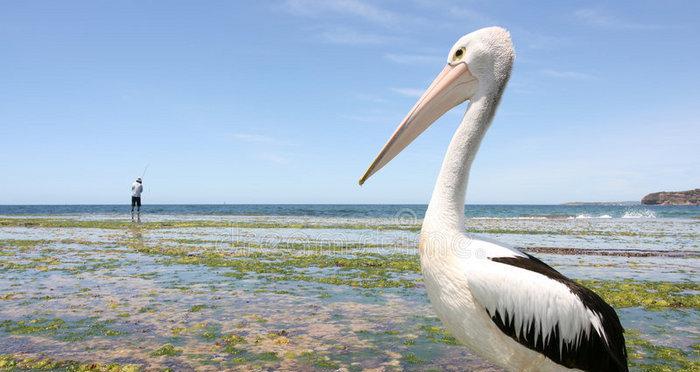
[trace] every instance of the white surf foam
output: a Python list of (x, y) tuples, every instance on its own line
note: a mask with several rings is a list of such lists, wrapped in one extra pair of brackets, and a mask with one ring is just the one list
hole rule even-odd
[(656, 214), (653, 211), (649, 210), (627, 210), (621, 218), (633, 219), (646, 218), (656, 218)]
[(593, 216), (589, 214), (582, 214), (575, 217), (577, 219), (609, 219), (613, 217), (611, 215), (605, 214), (597, 216)]

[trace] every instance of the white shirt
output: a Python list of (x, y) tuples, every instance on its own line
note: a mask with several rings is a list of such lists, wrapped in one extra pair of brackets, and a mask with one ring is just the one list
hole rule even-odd
[(134, 182), (131, 188), (133, 197), (140, 197), (142, 192), (143, 192), (143, 186), (142, 184), (138, 182)]

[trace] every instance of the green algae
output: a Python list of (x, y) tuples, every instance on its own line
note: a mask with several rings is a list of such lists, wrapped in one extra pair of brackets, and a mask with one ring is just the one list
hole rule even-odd
[(9, 249), (16, 249), (20, 251), (24, 252), (35, 249), (37, 246), (51, 243), (51, 240), (28, 240), (8, 239), (0, 240), (0, 254), (1, 254)]
[(403, 355), (403, 359), (406, 363), (411, 364), (422, 364), (426, 362), (425, 360), (417, 356), (415, 353), (410, 352)]
[[(236, 270), (223, 275), (242, 278), (247, 274), (266, 274), (265, 279), (273, 281), (299, 281), (364, 288), (414, 288), (418, 279), (395, 278), (396, 274), (416, 274), (420, 272), (420, 264), (417, 255), (403, 254), (378, 255), (370, 253), (358, 253), (350, 257), (339, 257), (325, 254), (281, 255), (273, 253), (252, 252), (245, 254), (237, 254), (206, 250), (197, 255), (192, 255), (190, 250), (182, 247), (156, 246), (129, 243), (131, 247), (142, 253), (157, 254), (175, 257), (173, 263), (184, 264), (204, 265), (212, 267), (225, 267)], [(581, 283), (597, 292), (613, 306), (618, 308), (638, 306), (650, 309), (675, 308), (700, 308), (700, 295), (682, 292), (700, 290), (700, 285), (695, 283), (614, 281), (582, 280)], [(301, 273), (297, 270), (307, 268), (338, 269), (334, 274), (322, 276)]]
[(160, 356), (177, 356), (182, 354), (182, 349), (177, 348), (171, 344), (168, 343), (163, 345), (159, 348), (151, 353), (151, 356), (157, 357)]
[(247, 343), (244, 337), (236, 334), (231, 333), (223, 336), (220, 343), (223, 347), (224, 351), (231, 354), (239, 354), (241, 349), (237, 349), (239, 345)]
[(41, 256), (39, 257), (32, 257), (21, 259), (23, 262), (0, 260), (0, 269), (21, 271), (26, 270), (48, 271), (49, 270), (56, 269), (61, 262), (57, 258), (53, 257), (45, 256)]
[(354, 243), (350, 242), (328, 242), (318, 241), (296, 242), (281, 242), (269, 244), (252, 244), (248, 242), (231, 242), (231, 245), (238, 245), (247, 247), (262, 248), (271, 248), (283, 250), (292, 250), (312, 252), (343, 252), (364, 249), (387, 248), (394, 248), (396, 245), (388, 244)]
[(0, 354), (0, 371), (56, 371), (79, 372), (136, 372), (142, 370), (138, 365), (130, 364), (110, 364), (88, 363), (69, 360), (59, 360), (48, 358), (39, 358), (8, 354)]
[(420, 329), (421, 329), (427, 338), (429, 340), (434, 343), (441, 343), (449, 345), (459, 345), (459, 341), (449, 334), (447, 330), (442, 327), (430, 325), (422, 325)]
[(4, 301), (12, 300), (16, 299), (16, 298), (18, 294), (13, 292), (8, 292), (10, 293), (6, 293), (0, 294), (0, 300), (6, 300)]
[(412, 288), (416, 285), (415, 281), (409, 280), (393, 280), (381, 277), (370, 277), (358, 279), (354, 278), (349, 278), (337, 276), (333, 276), (321, 277), (308, 275), (294, 274), (287, 276), (278, 278), (278, 280), (289, 281), (302, 281), (320, 283), (325, 284), (367, 289), (380, 288)]
[[(418, 232), (422, 227), (418, 224), (405, 225), (393, 224), (378, 224), (334, 223), (330, 224), (262, 221), (193, 220), (185, 221), (180, 220), (172, 221), (149, 221), (136, 224), (128, 220), (89, 220), (42, 218), (0, 218), (0, 227), (32, 227), (55, 228), (92, 228), (114, 230), (136, 228), (146, 230), (188, 228), (261, 228), (270, 229), (274, 228), (297, 229), (337, 229), (387, 231), (393, 230)], [(608, 231), (592, 230), (580, 231), (564, 229), (531, 230), (521, 229), (487, 228), (465, 227), (465, 231), (470, 233), (485, 234), (547, 235), (582, 235), (636, 237), (664, 237), (667, 235), (656, 233), (648, 233), (632, 231)], [(188, 244), (200, 244), (198, 240), (183, 239)], [(693, 234), (684, 237), (697, 238)]]
[(286, 337), (288, 333), (284, 330), (281, 331), (273, 332), (267, 334), (267, 338), (271, 339), (275, 344), (280, 345), (285, 345), (289, 344), (290, 340)]
[(95, 337), (112, 337), (121, 335), (122, 333), (109, 327), (110, 321), (100, 321), (95, 318), (87, 318), (72, 322), (68, 322), (59, 318), (33, 318), (35, 319), (11, 320), (6, 320), (0, 321), (0, 330), (15, 335), (37, 335), (53, 337), (59, 340), (70, 342), (76, 342)]
[[(242, 278), (246, 274), (266, 274), (265, 279), (272, 281), (304, 281), (335, 285), (344, 285), (363, 288), (389, 288), (396, 287), (411, 288), (415, 286), (415, 281), (393, 277), (394, 275), (420, 272), (420, 264), (416, 255), (403, 254), (379, 255), (370, 253), (358, 254), (352, 257), (344, 257), (312, 253), (296, 255), (280, 255), (276, 253), (251, 252), (241, 253), (212, 250), (203, 250), (194, 255), (190, 248), (174, 246), (148, 245), (137, 239), (123, 242), (129, 247), (141, 253), (170, 256), (173, 264), (198, 265), (221, 268), (229, 268), (235, 270), (224, 275)], [(300, 273), (298, 270), (310, 268), (338, 270), (332, 275), (319, 276)]]
[(281, 358), (277, 353), (272, 351), (256, 353), (238, 347), (239, 345), (247, 343), (246, 341), (230, 340), (225, 340), (223, 346), (223, 351), (234, 357), (230, 360), (235, 364), (243, 364), (258, 363), (262, 362), (264, 364), (281, 361)]
[(81, 264), (69, 267), (63, 268), (57, 268), (58, 270), (71, 272), (72, 273), (81, 273), (94, 272), (104, 270), (106, 271), (118, 269), (135, 263), (135, 261), (112, 258), (102, 258), (98, 259), (88, 259), (84, 260)]
[(604, 236), (643, 237), (662, 237), (666, 235), (644, 233), (629, 231), (610, 231), (590, 230), (580, 231), (563, 229), (555, 230), (537, 230), (515, 229), (493, 228), (466, 228), (466, 232), (470, 233), (481, 234), (528, 235), (581, 235)]
[(640, 307), (651, 310), (656, 310), (672, 308), (689, 308), (700, 309), (700, 282), (659, 282), (626, 280), (616, 281), (581, 280), (578, 282), (593, 290), (606, 300), (610, 305), (617, 308)]
[(680, 349), (661, 345), (657, 345), (645, 339), (635, 330), (627, 330), (625, 336), (630, 367), (635, 367), (643, 371), (655, 372), (678, 371), (700, 371), (700, 362), (698, 350), (700, 344), (692, 345), (694, 357), (688, 353)]
[(0, 227), (31, 227), (54, 228), (78, 228), (119, 229), (137, 228), (146, 230), (161, 229), (194, 228), (263, 228), (318, 229), (334, 229), (338, 228), (349, 229), (366, 229), (381, 230), (388, 229), (411, 230), (419, 230), (418, 226), (407, 228), (392, 225), (380, 226), (357, 224), (344, 224), (324, 225), (308, 223), (275, 222), (257, 221), (236, 221), (214, 220), (168, 221), (152, 221), (135, 224), (127, 220), (84, 220), (37, 218), (0, 218)]
[(261, 352), (263, 353), (259, 353), (255, 354), (257, 360), (265, 362), (272, 362), (279, 361), (280, 359), (276, 352)]
[(173, 337), (178, 337), (182, 334), (187, 331), (187, 328), (183, 327), (174, 327), (172, 328), (171, 329), (171, 333)]
[(199, 312), (203, 310), (204, 309), (208, 308), (208, 306), (203, 304), (196, 304), (198, 305), (193, 305), (189, 310), (189, 312)]
[(221, 326), (216, 324), (206, 324), (202, 329), (199, 335), (199, 337), (203, 339), (208, 341), (212, 341), (218, 339), (221, 335)]
[(35, 262), (25, 263), (8, 261), (4, 260), (0, 260), (0, 269), (7, 270), (13, 270), (20, 271), (34, 269), (44, 269), (39, 264)]
[(126, 260), (119, 260), (114, 258), (106, 259), (93, 259), (89, 258), (82, 261), (80, 264), (67, 266), (59, 259), (51, 254), (53, 253), (42, 252), (43, 256), (22, 258), (15, 256), (15, 260), (0, 260), (0, 269), (16, 271), (34, 270), (39, 271), (62, 271), (72, 273), (79, 273), (94, 272), (100, 270), (110, 270), (119, 268), (134, 262)]
[(120, 303), (118, 301), (114, 300), (109, 300), (107, 307), (112, 310), (117, 309), (120, 305)]
[(0, 239), (0, 252), (10, 249), (15, 249), (21, 252), (26, 252), (36, 250), (36, 248), (42, 246), (54, 243), (67, 244), (75, 244), (95, 246), (101, 246), (103, 243), (79, 239), (60, 239), (56, 240), (36, 239)]
[(155, 313), (157, 309), (158, 308), (154, 305), (149, 305), (139, 308), (138, 312), (141, 313)]
[(66, 322), (62, 319), (55, 318), (55, 319), (36, 318), (36, 319), (14, 321), (10, 320), (4, 320), (0, 322), (0, 329), (11, 334), (19, 335), (55, 333), (56, 330), (62, 329), (66, 326)]
[(309, 366), (314, 366), (321, 369), (332, 370), (338, 370), (340, 367), (340, 365), (327, 356), (318, 353), (313, 351), (305, 351), (298, 356), (297, 359), (300, 363)]
[(147, 280), (150, 280), (156, 278), (159, 274), (156, 272), (151, 272), (147, 273), (142, 273), (131, 275), (131, 277), (136, 278)]
[(269, 322), (268, 321), (268, 320), (262, 316), (258, 314), (252, 314), (246, 317), (257, 323), (261, 323), (261, 324)]
[(221, 241), (201, 239), (181, 238), (169, 238), (167, 239), (161, 239), (162, 242), (170, 242), (180, 244), (195, 245), (212, 244), (221, 243)]

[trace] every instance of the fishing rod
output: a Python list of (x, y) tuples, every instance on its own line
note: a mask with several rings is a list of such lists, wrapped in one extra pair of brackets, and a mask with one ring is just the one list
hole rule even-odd
[(151, 165), (149, 164), (147, 164), (144, 169), (142, 174), (141, 179), (144, 179), (146, 172), (147, 171), (149, 166)]

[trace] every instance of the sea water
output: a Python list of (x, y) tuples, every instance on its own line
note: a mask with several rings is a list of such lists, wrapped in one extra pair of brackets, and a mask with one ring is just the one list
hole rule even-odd
[[(169, 215), (197, 215), (280, 216), (344, 217), (355, 218), (393, 217), (409, 210), (421, 219), (428, 206), (421, 204), (241, 204), (198, 204), (194, 205), (164, 204), (146, 205), (142, 208), (142, 213)], [(553, 205), (474, 205), (470, 204), (465, 207), (465, 215), (469, 218), (539, 218), (544, 219), (577, 218), (583, 219), (592, 218), (628, 218), (632, 219), (665, 218), (696, 219), (700, 218), (700, 206), (652, 206), (629, 203), (611, 203), (609, 204)], [(0, 205), (0, 215), (59, 215), (82, 214), (124, 214), (130, 212), (130, 206), (126, 205), (109, 204), (111, 205)]]

